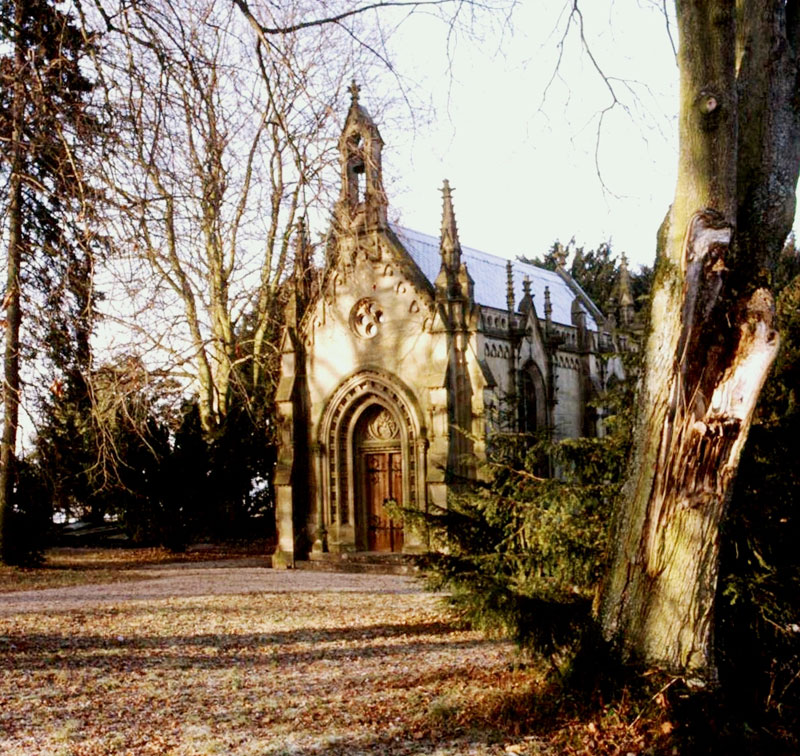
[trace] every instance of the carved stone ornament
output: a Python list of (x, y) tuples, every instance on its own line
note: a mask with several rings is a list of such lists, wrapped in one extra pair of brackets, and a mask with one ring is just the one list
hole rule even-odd
[(389, 412), (384, 409), (375, 416), (369, 423), (367, 427), (367, 434), (370, 439), (377, 440), (389, 440), (397, 437), (399, 432), (399, 428), (396, 422)]
[(370, 298), (365, 298), (360, 300), (353, 306), (350, 316), (350, 325), (352, 330), (359, 336), (363, 338), (373, 338), (377, 335), (379, 327), (384, 319), (384, 313), (376, 301)]

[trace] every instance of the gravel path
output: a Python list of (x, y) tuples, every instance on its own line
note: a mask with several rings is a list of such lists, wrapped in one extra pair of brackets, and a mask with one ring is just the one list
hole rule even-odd
[(512, 647), (455, 627), (442, 615), (437, 598), (424, 592), (414, 578), (274, 570), (261, 567), (190, 564), (151, 568), (143, 581), (0, 594), (0, 752), (4, 756), (138, 754), (265, 756), (335, 756), (367, 754), (456, 756), (538, 752), (532, 739), (518, 743), (489, 727), (507, 695), (518, 695), (526, 677), (512, 666)]
[(333, 592), (340, 593), (362, 592), (387, 593), (420, 593), (419, 582), (413, 578), (393, 575), (369, 575), (291, 570), (274, 570), (262, 567), (240, 567), (234, 562), (219, 562), (199, 566), (195, 563), (180, 563), (139, 570), (146, 580), (39, 590), (0, 594), (0, 616), (22, 612), (58, 611), (79, 609), (126, 601), (154, 600), (177, 597), (248, 594), (253, 593)]

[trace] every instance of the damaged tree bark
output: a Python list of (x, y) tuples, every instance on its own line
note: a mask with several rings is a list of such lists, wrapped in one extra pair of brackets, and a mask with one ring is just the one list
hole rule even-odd
[(760, 390), (778, 350), (778, 335), (773, 328), (774, 302), (768, 287), (770, 261), (778, 256), (792, 224), (800, 153), (800, 109), (796, 95), (799, 44), (797, 2), (742, 0), (682, 0), (677, 6), (680, 40), (681, 103), (679, 172), (675, 199), (662, 230), (645, 360), (641, 408), (636, 428), (634, 459), (614, 525), (612, 562), (600, 600), (600, 620), (605, 637), (615, 645), (624, 658), (707, 680), (715, 679), (713, 626), (719, 555), (719, 528)]

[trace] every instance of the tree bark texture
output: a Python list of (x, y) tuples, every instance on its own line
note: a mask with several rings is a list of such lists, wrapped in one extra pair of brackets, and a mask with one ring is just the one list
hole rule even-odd
[(800, 99), (798, 95), (798, 2), (773, 0), (681, 0), (677, 5), (680, 81), (679, 166), (676, 194), (660, 236), (640, 408), (635, 433), (634, 459), (614, 523), (612, 560), (600, 601), (600, 620), (605, 637), (616, 645), (623, 658), (704, 679), (714, 679), (713, 626), (719, 555), (719, 529), (759, 393), (779, 347), (773, 326), (774, 302), (768, 287), (770, 261), (777, 258), (792, 224), (800, 154)]
[(9, 557), (9, 517), (13, 501), (16, 449), (20, 396), (20, 370), (19, 355), (22, 314), (21, 305), (21, 275), (23, 242), (22, 219), (22, 185), (25, 166), (23, 139), (25, 96), (24, 82), (25, 68), (25, 55), (21, 32), (25, 15), (23, 0), (19, 0), (15, 5), (15, 21), (16, 33), (14, 62), (15, 76), (12, 98), (12, 142), (10, 150), (10, 172), (8, 218), (9, 226), (6, 293), (4, 302), (6, 327), (4, 358), (3, 411), (3, 430), (0, 445), (0, 561), (7, 562)]

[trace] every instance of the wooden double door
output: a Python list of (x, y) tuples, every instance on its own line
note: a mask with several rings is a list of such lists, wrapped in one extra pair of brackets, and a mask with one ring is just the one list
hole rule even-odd
[(394, 450), (364, 451), (362, 459), (364, 474), (364, 488), (367, 546), (368, 551), (391, 552), (403, 551), (403, 525), (401, 520), (392, 518), (386, 508), (387, 502), (392, 501), (402, 504), (403, 500), (402, 489), (402, 455), (399, 449)]

